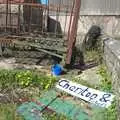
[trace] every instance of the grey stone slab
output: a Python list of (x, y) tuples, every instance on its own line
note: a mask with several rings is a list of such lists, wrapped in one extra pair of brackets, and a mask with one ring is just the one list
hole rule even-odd
[(111, 38), (109, 40), (105, 41), (104, 48), (104, 56), (106, 57), (104, 57), (106, 65), (107, 65), (108, 70), (111, 75), (112, 79), (112, 85), (115, 96), (116, 94), (117, 102), (117, 107), (118, 119), (120, 119), (119, 110), (120, 112), (120, 106), (119, 108), (120, 104), (120, 98), (119, 100), (120, 96), (120, 42), (119, 40), (115, 40)]
[(105, 43), (105, 44), (117, 58), (120, 59), (120, 41), (119, 40), (115, 40), (111, 39), (109, 41), (108, 39)]
[(97, 74), (99, 67), (98, 65), (97, 67), (96, 67), (83, 71), (83, 73), (75, 77), (86, 81), (90, 84), (93, 85), (99, 85), (101, 80), (102, 80), (102, 76), (101, 76), (98, 74)]

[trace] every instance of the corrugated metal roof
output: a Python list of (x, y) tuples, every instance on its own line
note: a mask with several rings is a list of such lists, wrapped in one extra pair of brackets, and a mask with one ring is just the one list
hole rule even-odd
[[(120, 0), (81, 0), (81, 9), (80, 14), (83, 15), (120, 15)], [(67, 5), (72, 6), (73, 0), (49, 0), (51, 4), (53, 4), (57, 5), (61, 2), (63, 5)]]
[(81, 0), (81, 14), (86, 15), (120, 15), (120, 0)]
[[(81, 7), (80, 14), (83, 15), (120, 15), (120, 0), (81, 0)], [(74, 0), (49, 0), (49, 3), (55, 5), (59, 5), (59, 4), (63, 5), (70, 6), (70, 8), (69, 6), (70, 10)], [(28, 0), (10, 0), (8, 1), (19, 2), (23, 2)], [(0, 0), (0, 3), (7, 1), (8, 0)]]
[(74, 0), (49, 0), (49, 3), (52, 4), (57, 5), (61, 4), (62, 5), (71, 6)]

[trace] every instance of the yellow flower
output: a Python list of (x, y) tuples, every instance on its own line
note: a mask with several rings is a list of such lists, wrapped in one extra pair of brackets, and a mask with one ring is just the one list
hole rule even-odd
[(32, 78), (28, 77), (28, 81), (29, 80)]
[(24, 73), (25, 77), (27, 74), (28, 73)]
[(19, 78), (22, 76), (20, 74), (16, 76)]
[(45, 89), (48, 89), (49, 88), (49, 84), (48, 83), (45, 87)]

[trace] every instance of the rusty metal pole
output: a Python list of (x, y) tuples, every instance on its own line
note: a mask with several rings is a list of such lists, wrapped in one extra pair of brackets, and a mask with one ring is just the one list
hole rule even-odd
[[(20, 17), (21, 13), (20, 15), (21, 9), (21, 5), (18, 5), (18, 21), (17, 30), (17, 34), (21, 33), (20, 32)], [(19, 4), (20, 2), (20, 0), (19, 0)]]
[(70, 29), (68, 35), (69, 33), (68, 40), (68, 46), (66, 60), (66, 64), (70, 64), (71, 63), (72, 51), (75, 45), (77, 33), (77, 28), (79, 17), (81, 2), (81, 0), (74, 0), (74, 7), (73, 11), (74, 9), (73, 15), (72, 22), (70, 26)]
[(7, 32), (8, 22), (8, 6), (9, 8), (8, 4), (9, 6), (9, 1), (7, 0), (6, 3), (6, 21), (5, 32)]

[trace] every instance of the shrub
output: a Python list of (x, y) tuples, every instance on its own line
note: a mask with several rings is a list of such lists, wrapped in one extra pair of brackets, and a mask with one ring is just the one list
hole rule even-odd
[(101, 65), (100, 68), (97, 73), (102, 76), (102, 80), (100, 82), (100, 89), (104, 90), (105, 91), (112, 92), (112, 87), (111, 78), (109, 74), (108, 75), (107, 70), (105, 66), (103, 65)]
[(52, 87), (52, 85), (56, 82), (56, 78), (54, 77), (48, 76), (41, 74), (39, 74), (35, 72), (28, 70), (20, 71), (22, 70), (0, 70), (0, 88), (3, 89), (10, 87), (23, 87), (34, 86), (38, 87), (36, 86), (40, 86), (41, 89), (47, 89), (51, 87)]

